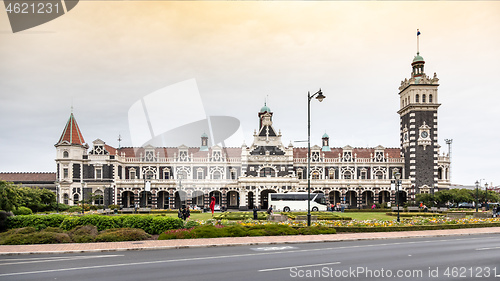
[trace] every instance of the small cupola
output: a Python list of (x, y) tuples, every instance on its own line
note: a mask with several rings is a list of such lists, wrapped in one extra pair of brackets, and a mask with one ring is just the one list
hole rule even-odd
[(329, 137), (327, 133), (325, 131), (325, 133), (322, 137), (322, 149), (320, 150), (325, 151), (331, 151), (329, 144)]

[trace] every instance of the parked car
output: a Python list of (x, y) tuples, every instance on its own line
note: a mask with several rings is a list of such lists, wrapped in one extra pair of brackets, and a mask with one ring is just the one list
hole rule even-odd
[[(475, 208), (475, 204), (473, 203), (463, 202), (458, 204), (458, 208)], [(482, 207), (481, 206), (481, 204), (478, 204), (478, 208)]]

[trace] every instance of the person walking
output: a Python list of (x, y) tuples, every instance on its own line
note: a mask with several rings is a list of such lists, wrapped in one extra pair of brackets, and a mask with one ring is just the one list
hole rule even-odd
[(215, 197), (213, 196), (212, 195), (210, 205), (210, 209), (212, 213), (212, 218), (214, 214), (215, 204)]
[(256, 220), (258, 219), (258, 210), (257, 206), (254, 206), (253, 211), (253, 219)]
[(185, 220), (189, 219), (190, 215), (190, 211), (188, 207), (186, 206), (185, 205), (183, 212), (182, 211), (183, 219), (184, 220)]
[(184, 215), (181, 207), (179, 207), (178, 214), (178, 218), (182, 219), (183, 221), (184, 219)]

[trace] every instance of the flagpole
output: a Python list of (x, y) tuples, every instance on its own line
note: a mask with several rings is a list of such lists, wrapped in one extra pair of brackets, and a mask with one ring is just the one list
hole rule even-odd
[(417, 29), (417, 55), (419, 55), (419, 36), (420, 34), (419, 29)]

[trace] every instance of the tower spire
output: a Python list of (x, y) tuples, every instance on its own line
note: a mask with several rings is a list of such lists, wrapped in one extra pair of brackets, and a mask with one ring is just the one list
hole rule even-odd
[(57, 144), (62, 144), (64, 141), (68, 144), (85, 145), (85, 141), (74, 116), (72, 111), (70, 117), (67, 123)]

